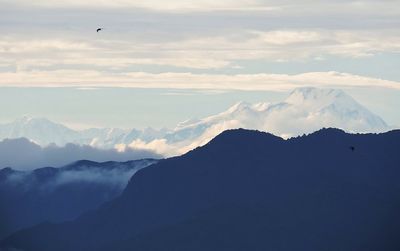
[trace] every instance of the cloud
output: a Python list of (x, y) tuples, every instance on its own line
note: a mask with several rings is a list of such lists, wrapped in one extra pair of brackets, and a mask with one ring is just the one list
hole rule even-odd
[(63, 170), (53, 177), (49, 176), (44, 180), (37, 181), (33, 176), (31, 172), (15, 172), (7, 176), (7, 179), (3, 181), (10, 185), (17, 187), (20, 192), (28, 192), (33, 189), (45, 193), (53, 192), (57, 188), (76, 183), (81, 184), (94, 184), (102, 186), (107, 186), (113, 188), (112, 192), (121, 192), (126, 186), (133, 174), (141, 168), (125, 168), (122, 166), (119, 168), (105, 168), (101, 169), (82, 166), (79, 170)]
[(84, 159), (101, 162), (108, 161), (125, 161), (146, 158), (161, 158), (161, 156), (149, 150), (139, 150), (127, 149), (121, 152), (114, 149), (109, 150), (99, 149), (88, 146), (80, 146), (72, 144), (68, 144), (63, 147), (52, 146), (44, 147), (43, 148), (24, 138), (18, 139), (6, 139), (0, 142), (0, 168), (7, 167), (11, 167), (16, 169), (25, 170), (48, 166), (53, 166), (57, 167), (65, 165), (75, 161)]
[(311, 72), (307, 73), (290, 75), (284, 74), (238, 74), (234, 75), (218, 74), (208, 74), (176, 73), (172, 72), (155, 74), (142, 72), (137, 72), (116, 74), (108, 74), (94, 71), (64, 70), (58, 70), (49, 72), (37, 71), (18, 73), (0, 73), (0, 86), (33, 87), (121, 87), (128, 88), (132, 87), (157, 88), (192, 89), (239, 90), (254, 90), (287, 91), (299, 87), (305, 86), (322, 87), (344, 88), (365, 87), (376, 87), (400, 89), (400, 82), (367, 77), (345, 73), (335, 72)]
[(312, 60), (317, 57), (331, 56), (354, 57), (371, 56), (381, 52), (400, 52), (400, 33), (396, 30), (369, 31), (355, 30), (350, 31), (340, 30), (305, 29), (264, 31), (250, 29), (246, 30), (238, 29), (234, 33), (222, 30), (220, 35), (205, 34), (200, 36), (182, 31), (184, 38), (169, 38), (173, 41), (159, 37), (150, 42), (146, 40), (141, 41), (133, 35), (128, 37), (122, 37), (117, 40), (109, 39), (98, 41), (88, 37), (84, 40), (80, 37), (57, 40), (50, 38), (35, 39), (20, 37), (2, 37), (0, 44), (0, 55), (8, 59), (1, 64), (8, 65), (21, 73), (33, 71), (47, 71), (49, 75), (54, 70), (64, 70), (83, 69), (102, 72), (128, 73), (140, 65), (167, 66), (179, 67), (189, 69), (208, 69), (237, 68), (234, 62), (238, 60), (269, 60), (277, 62), (281, 61)]
[(171, 146), (173, 145), (168, 144), (166, 139), (156, 139), (149, 142), (146, 142), (142, 140), (138, 139), (136, 140), (135, 140), (124, 148), (125, 150), (127, 149), (142, 150), (154, 151), (159, 154), (164, 155), (172, 156), (173, 155), (178, 155), (184, 153), (184, 152), (177, 151), (176, 146)]
[(265, 44), (278, 45), (283, 45), (301, 43), (309, 43), (313, 42), (322, 41), (323, 40), (323, 36), (318, 32), (314, 31), (287, 31), (281, 30), (283, 31), (258, 32), (257, 31), (253, 32), (257, 35), (257, 37), (260, 41), (261, 42), (265, 42)]
[(396, 6), (396, 1), (362, 0), (360, 1), (326, 1), (308, 0), (304, 1), (288, 0), (281, 1), (263, 0), (219, 0), (221, 1), (205, 0), (201, 1), (189, 0), (184, 1), (180, 0), (170, 0), (166, 1), (160, 0), (116, 0), (112, 1), (108, 0), (90, 0), (84, 1), (72, 0), (68, 1), (64, 0), (55, 2), (50, 0), (38, 0), (34, 1), (22, 0), (2, 0), (1, 2), (6, 5), (29, 6), (35, 6), (53, 8), (85, 8), (89, 7), (96, 8), (143, 8), (161, 11), (184, 11), (188, 12), (209, 11), (218, 11), (223, 10), (228, 11), (261, 11), (270, 10), (279, 12), (302, 13), (306, 14), (313, 13), (317, 13), (323, 10), (333, 12), (337, 12), (341, 11), (342, 13), (358, 11), (371, 12), (375, 10), (386, 10), (389, 14), (397, 11), (391, 7)]
[(30, 2), (25, 0), (18, 0), (14, 1), (2, 0), (9, 4), (31, 5), (35, 6), (52, 7), (88, 7), (107, 8), (111, 7), (118, 8), (144, 8), (156, 10), (171, 11), (177, 11), (181, 10), (192, 11), (221, 10), (242, 10), (243, 8), (248, 9), (257, 8), (271, 9), (274, 7), (262, 5), (259, 1), (253, 0), (222, 0), (218, 1), (206, 0), (201, 1), (189, 0), (184, 1), (178, 0), (170, 0), (166, 1), (156, 0), (138, 0), (134, 1), (126, 0), (116, 0), (112, 1), (106, 0), (101, 0), (93, 1), (95, 0), (80, 1), (76, 0), (55, 2), (48, 0), (38, 0), (34, 2)]
[(102, 185), (111, 185), (119, 188), (120, 192), (125, 188), (129, 180), (132, 176), (138, 169), (123, 169), (123, 168), (107, 170), (108, 169), (98, 169), (84, 168), (81, 170), (71, 170), (63, 171), (47, 184), (43, 184), (48, 188), (53, 188), (73, 183), (94, 183)]
[[(228, 0), (220, 1), (130, 1), (126, 0), (114, 1), (52, 1), (48, 0), (30, 1), (23, 0), (11, 1), (0, 1), (5, 7), (0, 16), (0, 43), (0, 72), (21, 75), (38, 72), (49, 77), (56, 71), (82, 70), (84, 75), (87, 71), (110, 75), (153, 70), (157, 72), (183, 71), (192, 72), (201, 71), (207, 73), (215, 71), (222, 72), (227, 69), (237, 70), (243, 66), (236, 64), (241, 60), (267, 60), (272, 62), (293, 61), (310, 61), (331, 56), (350, 58), (372, 56), (381, 53), (400, 53), (400, 45), (399, 21), (400, 9), (395, 1), (278, 1), (245, 0), (233, 1)], [(94, 31), (99, 26), (105, 26), (104, 32), (98, 34)], [(171, 9), (180, 10), (171, 13)]]

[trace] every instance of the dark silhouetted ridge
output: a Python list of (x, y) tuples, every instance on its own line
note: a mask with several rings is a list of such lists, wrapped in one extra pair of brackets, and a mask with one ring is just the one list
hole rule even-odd
[(254, 141), (252, 140), (266, 142), (266, 141), (273, 142), (277, 142), (282, 141), (282, 138), (276, 136), (272, 134), (255, 130), (248, 130), (240, 128), (241, 129), (237, 129), (227, 130), (223, 132), (217, 136), (209, 142), (210, 145), (215, 144), (221, 143), (226, 144), (233, 143), (238, 144), (238, 142), (245, 141)]
[[(136, 173), (131, 179), (121, 196), (99, 208), (67, 223), (42, 225), (19, 231), (2, 241), (1, 246), (28, 250), (144, 250), (148, 251), (179, 250), (269, 250), (290, 251), (295, 250), (364, 251), (375, 250), (400, 251), (400, 220), (398, 216), (400, 209), (400, 131), (377, 134), (348, 134), (336, 129), (324, 129), (307, 136), (286, 140), (261, 132), (239, 129), (224, 132), (206, 145), (179, 157), (163, 160)], [(356, 151), (350, 151), (348, 146), (354, 146)]]

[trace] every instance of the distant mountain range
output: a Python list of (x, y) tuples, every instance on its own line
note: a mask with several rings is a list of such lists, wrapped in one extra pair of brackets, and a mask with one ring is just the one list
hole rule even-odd
[(7, 250), (43, 251), (130, 250), (220, 251), (265, 250), (291, 251), (326, 250), (358, 251), (375, 250), (400, 251), (400, 219), (398, 215), (400, 208), (400, 130), (379, 134), (348, 134), (338, 129), (323, 129), (309, 135), (286, 140), (267, 133), (239, 129), (225, 131), (205, 145), (179, 157), (166, 159), (139, 171), (133, 176), (120, 196), (96, 210), (87, 213), (72, 221), (58, 224), (43, 224), (17, 232), (0, 242), (0, 249)]
[(204, 144), (223, 131), (229, 129), (241, 128), (261, 130), (286, 138), (313, 132), (322, 128), (333, 127), (342, 129), (348, 132), (384, 132), (390, 129), (382, 119), (365, 108), (341, 90), (308, 88), (300, 88), (294, 90), (285, 101), (278, 103), (266, 103), (250, 104), (242, 102), (237, 103), (226, 111), (216, 115), (201, 119), (192, 119), (178, 124), (176, 128), (171, 130), (167, 129), (157, 130), (150, 128), (143, 130), (126, 130), (115, 128), (96, 128), (79, 131), (73, 130), (43, 118), (33, 118), (25, 117), (8, 124), (0, 125), (0, 139), (25, 137), (42, 146), (50, 144), (64, 145), (68, 143), (83, 145), (89, 145), (100, 148), (117, 148), (123, 150), (127, 147), (150, 150), (166, 156), (179, 155)]
[(101, 163), (89, 161), (79, 161), (60, 168), (48, 167), (41, 168), (31, 171), (17, 171), (10, 168), (0, 169), (0, 239), (17, 230), (35, 225), (44, 222), (59, 222), (74, 219), (86, 211), (93, 210), (102, 204), (115, 198), (122, 192), (132, 175), (140, 169), (157, 162), (156, 160), (148, 159), (124, 162), (105, 162)]

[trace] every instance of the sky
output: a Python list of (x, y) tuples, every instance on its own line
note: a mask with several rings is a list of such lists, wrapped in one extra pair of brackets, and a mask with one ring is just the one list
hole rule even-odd
[[(294, 88), (302, 86), (330, 87), (343, 89), (390, 124), (400, 126), (400, 115), (396, 109), (400, 104), (400, 0), (325, 1), (295, 0), (272, 1), (264, 0), (179, 1), (175, 0), (113, 0), (60, 1), (42, 0), (0, 0), (0, 122), (10, 121), (23, 115), (47, 117), (74, 127), (105, 126), (132, 127), (171, 127), (180, 121), (193, 117), (203, 117), (222, 111), (240, 100), (251, 102), (266, 101), (272, 102), (281, 100)], [(98, 27), (104, 28), (100, 33), (95, 32)]]

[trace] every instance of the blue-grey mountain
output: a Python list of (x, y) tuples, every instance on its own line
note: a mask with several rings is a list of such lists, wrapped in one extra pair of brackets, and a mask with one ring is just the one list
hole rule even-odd
[(379, 250), (396, 251), (400, 249), (400, 221), (398, 214), (400, 207), (400, 153), (400, 130), (379, 134), (349, 134), (337, 129), (324, 129), (310, 135), (286, 140), (266, 133), (239, 129), (227, 131), (214, 138), (211, 142), (182, 156), (163, 160), (136, 173), (131, 179), (122, 195), (94, 212), (88, 213), (71, 222), (59, 224), (45, 224), (19, 231), (1, 242), (1, 247), (27, 250), (160, 250), (278, 250), (282, 251), (301, 250), (347, 250), (352, 251)]
[(105, 162), (101, 163), (89, 161), (78, 161), (69, 165), (60, 168), (46, 167), (30, 171), (19, 171), (8, 168), (0, 169), (0, 238), (3, 238), (14, 231), (44, 222), (58, 222), (74, 219), (84, 212), (95, 209), (102, 204), (115, 198), (122, 192), (132, 175), (137, 171), (156, 162), (156, 160), (148, 159), (124, 162)]

